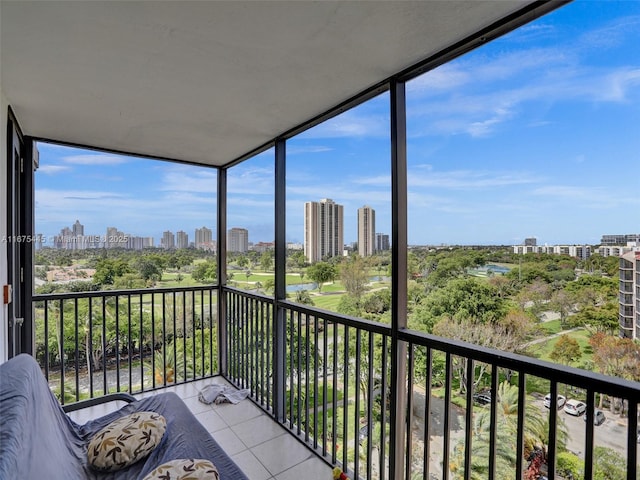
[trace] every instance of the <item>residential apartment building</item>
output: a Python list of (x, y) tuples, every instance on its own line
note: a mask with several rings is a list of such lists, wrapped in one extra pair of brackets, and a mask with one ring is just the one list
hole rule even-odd
[(232, 252), (244, 253), (248, 252), (249, 243), (248, 236), (248, 230), (244, 228), (235, 227), (228, 230), (227, 235), (227, 251)]
[(176, 247), (179, 249), (183, 249), (188, 248), (189, 244), (188, 235), (187, 233), (181, 230), (176, 233)]
[(601, 238), (601, 246), (621, 246), (626, 245), (630, 242), (640, 244), (640, 233), (635, 234), (629, 234), (607, 235), (603, 235)]
[(620, 336), (626, 338), (640, 339), (640, 251), (632, 251), (624, 254), (620, 257), (619, 280), (619, 314)]
[(376, 250), (377, 252), (390, 250), (390, 244), (389, 235), (387, 234), (380, 233), (376, 233)]
[(212, 230), (208, 228), (203, 226), (204, 227), (195, 229), (195, 249), (212, 250), (213, 240)]
[(308, 262), (313, 263), (320, 261), (325, 258), (342, 255), (344, 247), (344, 238), (343, 205), (337, 204), (331, 199), (323, 199), (319, 202), (306, 202), (304, 208), (304, 252)]
[(540, 253), (549, 254), (566, 255), (584, 260), (590, 257), (592, 253), (590, 245), (515, 245), (513, 248), (513, 253), (517, 254)]
[(376, 250), (375, 239), (375, 210), (366, 205), (358, 209), (358, 252), (361, 257), (374, 255)]
[(175, 247), (175, 235), (170, 231), (165, 231), (162, 236), (161, 243), (162, 248), (167, 249), (174, 249)]

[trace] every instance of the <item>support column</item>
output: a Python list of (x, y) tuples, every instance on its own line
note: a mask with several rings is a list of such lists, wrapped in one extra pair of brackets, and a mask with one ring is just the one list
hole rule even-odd
[(278, 421), (283, 422), (285, 418), (285, 379), (286, 375), (285, 354), (286, 330), (286, 313), (279, 303), (286, 298), (286, 163), (286, 140), (278, 139), (275, 144), (275, 197), (274, 201), (275, 207), (275, 261), (274, 318), (275, 322), (274, 329), (273, 355), (274, 361), (274, 383), (273, 387), (274, 397), (274, 412)]
[(219, 169), (217, 180), (217, 230), (216, 234), (217, 240), (217, 264), (218, 294), (217, 324), (218, 338), (218, 371), (223, 376), (227, 375), (227, 336), (226, 295), (223, 289), (226, 285), (227, 271), (226, 267), (227, 263), (227, 247), (226, 243), (227, 217), (227, 169)]
[(404, 465), (406, 446), (407, 419), (410, 412), (407, 412), (407, 395), (408, 387), (406, 382), (407, 364), (407, 344), (398, 340), (398, 332), (407, 327), (407, 169), (406, 146), (406, 110), (405, 83), (393, 80), (390, 85), (392, 204), (392, 292), (391, 385), (391, 405), (390, 420), (391, 424), (390, 443), (390, 478), (400, 479), (405, 478)]

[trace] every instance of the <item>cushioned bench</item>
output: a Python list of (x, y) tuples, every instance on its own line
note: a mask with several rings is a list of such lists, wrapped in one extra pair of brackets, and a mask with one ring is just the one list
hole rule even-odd
[[(199, 422), (180, 398), (173, 393), (164, 393), (129, 403), (117, 411), (81, 425), (76, 424), (66, 414), (50, 390), (38, 364), (30, 355), (20, 355), (0, 365), (0, 479), (68, 480), (79, 479), (141, 479), (159, 465), (174, 459), (198, 458), (209, 460), (217, 467), (221, 479), (248, 479)], [(93, 470), (87, 463), (87, 446), (94, 435), (104, 427), (122, 416), (141, 411), (154, 411), (164, 416), (167, 422), (166, 431), (160, 442), (149, 456), (126, 468), (115, 472), (103, 473)]]

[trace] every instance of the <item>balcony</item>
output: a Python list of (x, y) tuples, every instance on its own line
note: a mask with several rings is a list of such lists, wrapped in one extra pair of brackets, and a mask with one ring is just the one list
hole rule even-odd
[[(51, 386), (63, 403), (123, 390), (139, 397), (167, 390), (176, 391), (251, 478), (292, 478), (304, 471), (313, 478), (326, 478), (332, 465), (338, 465), (352, 476), (365, 479), (393, 478), (397, 467), (412, 478), (461, 478), (465, 471), (495, 471), (498, 478), (525, 478), (536, 454), (530, 442), (533, 420), (537, 416), (546, 432), (544, 464), (551, 472), (558, 466), (557, 451), (568, 446), (584, 460), (585, 471), (593, 464), (595, 447), (606, 445), (607, 437), (593, 424), (593, 411), (600, 401), (617, 402), (619, 414), (611, 417), (608, 428), (616, 429), (617, 449), (635, 478), (638, 449), (636, 438), (640, 386), (635, 383), (407, 330), (398, 333), (398, 362), (391, 353), (394, 340), (390, 326), (344, 316), (226, 287), (179, 288), (38, 295), (33, 299), (42, 343), (38, 343), (37, 355)], [(585, 400), (586, 423), (542, 406), (542, 399), (527, 393), (532, 381), (546, 385), (551, 396), (571, 394)], [(197, 400), (198, 389), (211, 381), (249, 390), (249, 399), (237, 405), (204, 405)], [(80, 419), (105, 413), (100, 406), (91, 411), (74, 413)], [(482, 384), (488, 393), (484, 403), (475, 398)], [(394, 395), (392, 382), (396, 374), (403, 389)], [(397, 406), (404, 397), (408, 416), (400, 415)], [(116, 329), (108, 333), (106, 318), (116, 319)], [(224, 321), (216, 323), (217, 310)], [(572, 429), (566, 440), (566, 424)]]
[[(408, 181), (417, 171), (431, 169), (428, 150), (407, 141), (420, 125), (407, 129), (407, 88), (423, 74), (436, 72), (430, 90), (463, 78), (434, 70), (566, 4), (565, 1), (503, 1), (503, 2), (311, 2), (244, 5), (242, 2), (201, 2), (187, 7), (174, 1), (148, 8), (142, 2), (2, 2), (1, 187), (7, 201), (0, 227), (0, 284), (14, 286), (9, 305), (0, 309), (0, 361), (24, 351), (33, 354), (63, 405), (121, 390), (140, 396), (175, 390), (251, 478), (328, 478), (328, 467), (339, 466), (355, 479), (528, 479), (543, 472), (551, 480), (561, 478), (562, 455), (573, 451), (581, 464), (585, 479), (594, 479), (604, 445), (620, 457), (628, 480), (638, 480), (638, 383), (446, 339), (408, 329), (408, 223), (438, 224), (422, 215), (443, 202), (437, 197), (417, 199), (411, 206)], [(38, 167), (37, 141), (104, 150), (215, 169), (204, 181), (214, 192), (207, 219), (214, 215), (218, 249), (215, 276), (220, 284), (200, 287), (32, 295), (34, 268), (31, 246), (4, 238), (35, 238), (34, 171)], [(391, 250), (390, 323), (371, 322), (287, 301), (286, 288), (287, 147), (331, 152), (324, 145), (303, 145), (298, 136), (374, 99), (384, 103), (374, 143), (387, 168), (376, 180), (384, 183)], [(264, 184), (273, 191), (274, 297), (244, 292), (227, 285), (228, 178), (238, 164), (272, 152), (271, 176)], [(442, 183), (476, 194), (465, 205), (482, 198), (481, 186), (522, 185), (545, 187), (533, 189), (538, 198), (580, 193), (516, 171), (516, 175), (433, 175), (426, 186)], [(488, 126), (511, 124), (537, 128), (549, 123), (543, 116), (519, 122), (511, 116), (522, 104), (501, 104), (513, 97), (512, 85), (490, 94), (478, 92), (490, 104), (487, 117), (469, 118), (454, 134), (484, 139)], [(484, 168), (500, 153), (533, 164), (557, 151), (556, 129), (534, 143), (550, 149), (524, 158), (527, 145), (505, 130), (504, 144), (473, 149), (472, 161)], [(198, 388), (210, 381), (250, 390), (249, 399), (236, 406), (203, 406), (195, 399)], [(585, 401), (586, 422), (555, 409), (545, 409), (540, 391)], [(549, 57), (561, 60), (549, 65), (549, 72), (566, 71), (565, 54), (539, 55), (538, 49), (509, 57), (504, 64), (525, 64), (543, 81), (537, 61)], [(437, 110), (467, 109), (474, 104), (456, 90)], [(507, 224), (499, 213), (519, 203), (517, 195), (503, 198), (499, 210), (484, 206), (500, 226)], [(594, 426), (594, 407), (607, 407), (607, 424)], [(457, 228), (473, 241), (470, 223), (460, 218)], [(515, 83), (531, 104), (530, 85)], [(487, 56), (478, 62), (481, 71), (503, 72), (503, 67), (484, 69)], [(580, 140), (596, 136), (571, 126)], [(463, 70), (473, 84), (478, 69)], [(446, 217), (455, 216), (455, 205), (446, 205)], [(99, 407), (76, 415), (101, 415)], [(425, 87), (413, 83), (413, 96)]]

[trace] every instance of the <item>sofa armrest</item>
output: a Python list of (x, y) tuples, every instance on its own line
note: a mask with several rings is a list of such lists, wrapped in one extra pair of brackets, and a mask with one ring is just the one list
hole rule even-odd
[(122, 401), (130, 403), (136, 400), (133, 396), (127, 393), (122, 392), (120, 393), (115, 393), (106, 395), (69, 404), (62, 406), (65, 413), (69, 413), (75, 411), (86, 408), (114, 401)]

